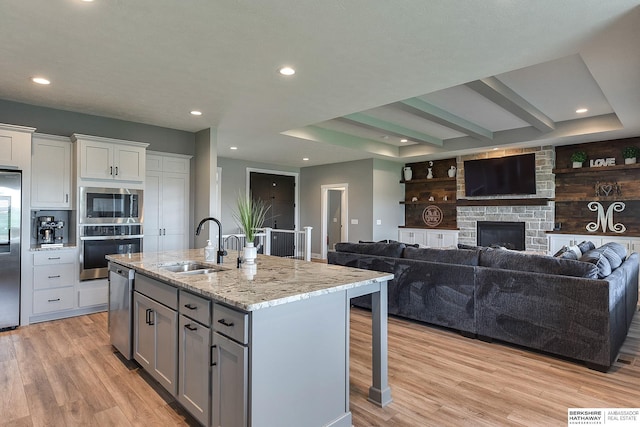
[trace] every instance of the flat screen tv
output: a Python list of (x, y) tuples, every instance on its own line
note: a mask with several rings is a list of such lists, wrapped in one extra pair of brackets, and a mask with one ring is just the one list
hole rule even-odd
[(508, 195), (519, 195), (536, 194), (535, 153), (497, 158), (482, 159), (465, 161), (464, 166), (465, 195), (468, 197), (477, 196)]

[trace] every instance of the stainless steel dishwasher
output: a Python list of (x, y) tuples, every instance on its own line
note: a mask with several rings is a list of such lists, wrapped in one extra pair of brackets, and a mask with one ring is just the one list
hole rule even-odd
[(132, 359), (133, 310), (132, 304), (133, 286), (135, 271), (114, 263), (109, 263), (108, 268), (109, 290), (108, 313), (108, 329), (111, 344), (128, 360)]

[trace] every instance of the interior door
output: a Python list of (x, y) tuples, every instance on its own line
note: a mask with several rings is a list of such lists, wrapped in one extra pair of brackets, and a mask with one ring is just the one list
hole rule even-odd
[[(295, 230), (295, 176), (279, 175), (255, 172), (250, 172), (250, 190), (254, 198), (264, 201), (269, 207), (264, 225), (266, 227), (270, 227), (274, 229)], [(294, 235), (273, 233), (271, 243), (272, 253), (276, 253), (281, 256), (292, 256), (294, 253)]]

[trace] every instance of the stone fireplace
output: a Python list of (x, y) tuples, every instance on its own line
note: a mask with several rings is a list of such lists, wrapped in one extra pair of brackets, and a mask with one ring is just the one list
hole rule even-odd
[[(459, 229), (459, 243), (470, 245), (478, 245), (478, 222), (516, 222), (524, 224), (524, 250), (544, 252), (548, 251), (547, 231), (553, 230), (555, 211), (554, 203), (550, 201), (539, 204), (530, 204), (528, 199), (538, 199), (542, 198), (553, 199), (555, 195), (555, 180), (552, 172), (554, 165), (554, 149), (550, 146), (519, 149), (493, 151), (471, 156), (458, 157), (457, 192), (458, 203), (457, 212), (457, 225)], [(503, 196), (466, 198), (464, 192), (464, 161), (481, 158), (498, 157), (525, 153), (536, 152), (536, 195), (528, 196)], [(464, 205), (461, 200), (473, 201), (473, 205)], [(505, 203), (495, 203), (503, 199)]]
[(477, 221), (477, 245), (486, 247), (499, 246), (514, 250), (525, 250), (525, 222), (487, 221)]

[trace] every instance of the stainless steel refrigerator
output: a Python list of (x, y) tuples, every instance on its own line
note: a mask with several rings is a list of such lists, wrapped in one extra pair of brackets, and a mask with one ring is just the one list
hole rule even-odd
[(21, 220), (21, 172), (0, 170), (0, 330), (12, 329), (18, 326), (20, 322), (20, 283), (21, 279), (20, 244)]

